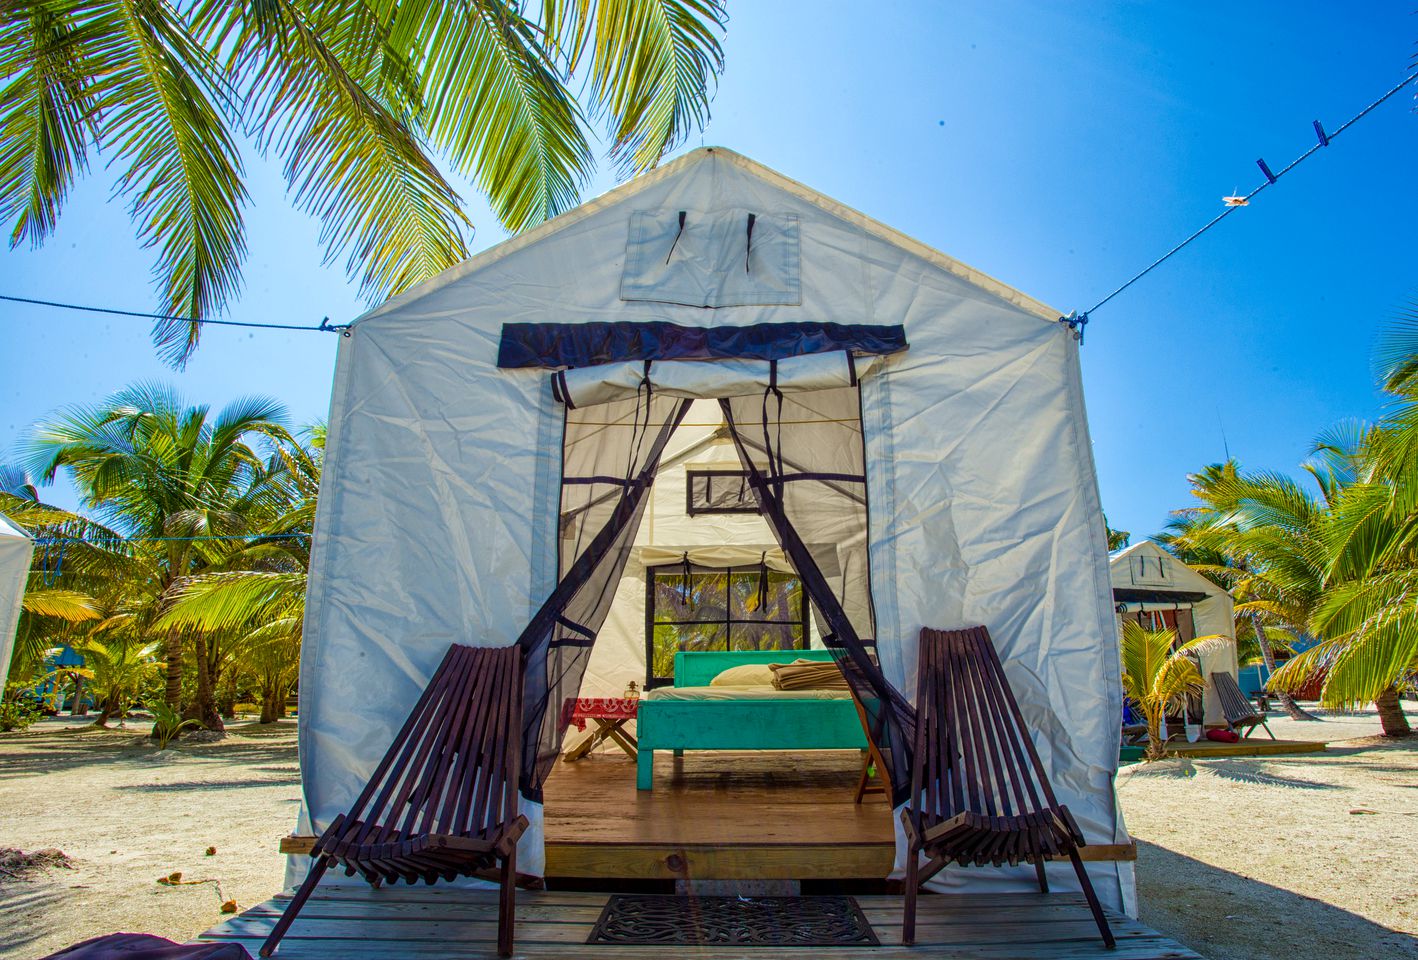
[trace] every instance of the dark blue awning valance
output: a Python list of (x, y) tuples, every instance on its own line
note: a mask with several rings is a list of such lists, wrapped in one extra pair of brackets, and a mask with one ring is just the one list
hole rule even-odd
[(887, 355), (908, 348), (903, 326), (807, 322), (775, 323), (744, 326), (689, 327), (661, 321), (639, 322), (622, 321), (582, 323), (504, 323), (497, 365), (502, 368), (578, 368), (607, 363), (633, 361), (738, 359), (777, 360), (800, 355), (846, 351), (859, 355)]

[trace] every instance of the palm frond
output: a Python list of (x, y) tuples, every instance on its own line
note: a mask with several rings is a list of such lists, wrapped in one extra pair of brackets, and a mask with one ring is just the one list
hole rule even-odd
[(414, 51), (425, 51), (422, 66), (426, 94), (421, 119), (433, 144), (446, 152), (459, 172), (470, 172), (489, 200), (501, 223), (515, 233), (573, 207), (592, 172), (593, 159), (575, 100), (564, 87), (534, 27), (521, 16), (516, 4), (499, 0), (465, 4), (400, 5), (394, 26)]
[(102, 615), (93, 597), (73, 591), (61, 589), (28, 589), (21, 599), (21, 610), (34, 616), (49, 617), (73, 623), (99, 619)]
[(361, 85), (358, 74), (369, 69), (363, 58), (352, 75), (339, 49), (327, 45), (327, 38), (349, 38), (334, 26), (345, 7), (281, 0), (249, 5), (217, 3), (213, 0), (194, 15), (229, 46), (231, 68), (246, 92), (251, 130), (263, 150), (272, 150), (285, 160), (284, 172), (298, 206), (320, 217), (328, 261), (347, 255), (347, 271), (360, 276), (361, 292), (372, 299), (383, 299), (431, 277), (468, 256), (463, 231), (471, 228), (456, 194), (400, 117)]
[(8, 78), (0, 92), (0, 219), (13, 223), (11, 246), (27, 241), (37, 246), (53, 232), (63, 202), (78, 176), (86, 172), (89, 144), (95, 140), (93, 77), (98, 70), (89, 53), (94, 41), (95, 22), (85, 20), (80, 3), (16, 2), (0, 23), (0, 77)]
[(627, 171), (639, 173), (655, 166), (663, 156), (708, 118), (713, 82), (724, 63), (720, 39), (728, 16), (721, 0), (549, 0), (543, 4), (543, 25), (551, 45), (565, 52), (573, 71), (589, 49), (591, 87), (595, 103), (608, 114), (613, 158)]
[[(95, 89), (100, 146), (120, 168), (118, 193), (129, 198), (141, 243), (158, 251), (156, 274), (162, 289), (162, 312), (177, 317), (207, 317), (217, 312), (239, 289), (245, 245), (242, 211), (246, 198), (238, 145), (209, 93), (225, 94), (224, 76), (209, 54), (195, 41), (181, 15), (165, 0), (113, 0), (96, 6), (96, 55), (108, 65)], [(185, 363), (200, 338), (200, 324), (167, 318), (156, 323), (153, 337), (161, 355), (178, 367)]]
[(305, 578), (304, 573), (274, 573), (255, 571), (237, 571), (195, 577), (183, 582), (172, 596), (167, 611), (158, 619), (158, 626), (184, 627), (211, 631), (237, 629), (260, 619), (288, 616), (292, 610), (303, 609)]

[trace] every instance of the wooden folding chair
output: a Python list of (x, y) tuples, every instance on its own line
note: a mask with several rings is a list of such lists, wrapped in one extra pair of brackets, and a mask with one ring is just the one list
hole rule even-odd
[(1116, 943), (1077, 850), (1086, 842), (1067, 808), (1057, 801), (986, 628), (976, 627), (951, 631), (923, 629), (920, 638), (916, 741), (910, 796), (901, 814), (908, 841), (903, 945), (913, 943), (919, 886), (952, 862), (976, 866), (1033, 863), (1041, 892), (1049, 892), (1044, 865), (1056, 855), (1069, 856), (1103, 941), (1110, 949)]
[(1239, 733), (1242, 738), (1248, 737), (1258, 725), (1263, 727), (1271, 738), (1276, 739), (1266, 721), (1266, 715), (1248, 700), (1240, 688), (1234, 676), (1228, 672), (1215, 672), (1210, 674), (1210, 680), (1216, 692), (1229, 729)]
[(500, 882), (498, 949), (502, 957), (512, 954), (515, 915), (516, 846), (529, 821), (518, 813), (523, 662), (520, 647), (478, 648), (453, 645), (349, 813), (337, 816), (312, 847), (312, 868), (259, 952), (269, 958), (328, 868), (341, 864), (349, 876), (359, 873), (376, 888), (383, 882), (451, 880), (459, 876), (480, 876)]

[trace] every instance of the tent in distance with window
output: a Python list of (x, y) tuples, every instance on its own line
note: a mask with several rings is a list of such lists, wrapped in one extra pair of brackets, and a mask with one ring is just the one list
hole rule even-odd
[[(987, 625), (1045, 768), (1090, 844), (1128, 843), (1113, 794), (1121, 704), (1117, 637), (1105, 538), (1081, 390), (1077, 339), (1052, 308), (752, 161), (721, 148), (702, 148), (471, 259), (356, 320), (340, 340), (309, 591), (301, 674), (302, 834), (321, 831), (358, 793), (450, 644), (523, 647), (520, 807), (531, 822), (518, 847), (519, 870), (543, 872), (542, 786), (561, 750), (563, 704), (582, 693), (619, 694), (630, 680), (665, 681), (673, 649), (825, 645), (874, 717), (892, 801), (900, 804), (909, 785), (920, 629)], [(1036, 888), (1031, 866), (941, 873), (942, 889)], [(1106, 860), (1088, 864), (1095, 888), (1108, 906), (1133, 911), (1132, 864)]]

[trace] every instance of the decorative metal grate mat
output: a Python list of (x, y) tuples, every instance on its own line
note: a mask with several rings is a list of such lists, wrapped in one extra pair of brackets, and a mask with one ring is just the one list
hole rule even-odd
[(586, 942), (592, 944), (645, 945), (715, 945), (753, 947), (830, 946), (879, 946), (879, 941), (854, 898), (847, 896), (772, 897), (613, 895), (607, 903)]

